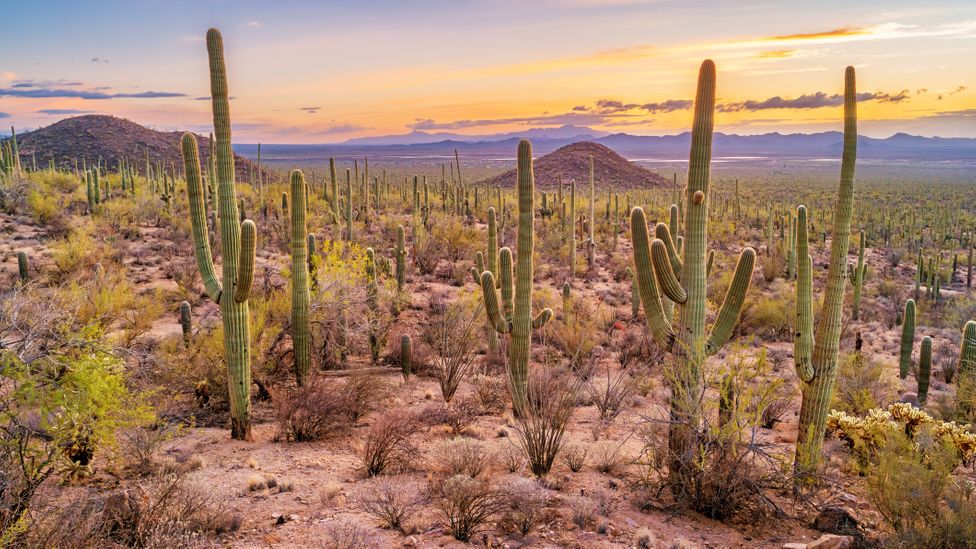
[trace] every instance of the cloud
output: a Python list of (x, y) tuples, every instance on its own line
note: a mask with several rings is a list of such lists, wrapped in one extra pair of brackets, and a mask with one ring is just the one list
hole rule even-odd
[(304, 111), (310, 114), (317, 114), (320, 109), (321, 111), (321, 107), (316, 106), (314, 107), (302, 107), (298, 110)]
[(660, 113), (665, 113), (691, 109), (694, 101), (690, 100), (668, 100), (658, 103), (647, 103), (640, 106), (640, 108), (653, 114)]
[(11, 114), (3, 112), (0, 112), (0, 118), (7, 118), (11, 117)]
[(855, 36), (869, 34), (870, 30), (862, 28), (843, 27), (825, 31), (808, 33), (800, 33), (767, 37), (763, 38), (764, 41), (775, 41), (818, 40), (826, 38), (831, 38)]
[(89, 114), (95, 111), (80, 110), (74, 109), (42, 109), (34, 112), (47, 115), (68, 115)]
[(37, 80), (27, 79), (25, 80), (17, 80), (13, 82), (12, 87), (17, 88), (45, 88), (68, 87), (82, 86), (82, 82), (63, 80), (65, 79), (51, 80)]
[[(825, 107), (833, 107), (842, 105), (845, 99), (839, 94), (828, 94), (823, 91), (810, 94), (805, 94), (795, 98), (785, 98), (776, 96), (763, 100), (748, 100), (721, 104), (716, 107), (719, 112), (726, 112), (757, 111), (773, 109), (813, 109)], [(895, 103), (908, 100), (910, 91), (906, 89), (896, 94), (877, 92), (864, 92), (857, 94), (857, 102), (873, 101)]]
[(89, 61), (92, 63), (101, 63), (108, 64), (109, 60), (102, 58), (98, 57), (94, 57)]
[(314, 130), (314, 133), (325, 135), (342, 134), (355, 132), (369, 130), (371, 128), (353, 124), (340, 124), (320, 129)]
[(758, 52), (756, 56), (757, 58), (774, 59), (786, 58), (793, 57), (796, 50), (790, 49), (779, 49), (775, 50), (770, 50)]
[(0, 79), (7, 81), (12, 81), (17, 79), (17, 73), (10, 71), (0, 71)]
[(258, 21), (251, 21), (247, 23), (247, 26), (253, 28), (257, 28), (262, 26), (262, 23)]
[(13, 88), (0, 88), (0, 96), (35, 98), (75, 98), (93, 100), (101, 100), (123, 98), (161, 98), (186, 97), (185, 93), (152, 91), (129, 93), (107, 93), (98, 91), (72, 90), (53, 88)]

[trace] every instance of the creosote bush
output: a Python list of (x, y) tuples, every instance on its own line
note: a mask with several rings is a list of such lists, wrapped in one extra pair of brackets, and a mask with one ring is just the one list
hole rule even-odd
[(386, 473), (404, 470), (411, 466), (419, 456), (419, 451), (415, 445), (414, 436), (422, 430), (423, 425), (415, 413), (407, 410), (394, 409), (375, 419), (366, 433), (358, 453), (366, 477), (372, 477)]
[(372, 481), (362, 492), (359, 497), (360, 506), (368, 513), (378, 519), (382, 527), (403, 531), (407, 525), (427, 501), (427, 489), (421, 483), (405, 477), (382, 477)]
[(446, 480), (443, 485), (438, 506), (445, 519), (453, 537), (461, 541), (468, 541), (497, 517), (507, 507), (504, 493), (496, 489), (487, 483), (464, 475), (457, 475)]

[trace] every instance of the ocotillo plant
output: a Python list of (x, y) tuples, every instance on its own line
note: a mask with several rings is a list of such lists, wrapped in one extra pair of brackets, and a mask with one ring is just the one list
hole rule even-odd
[(845, 77), (844, 108), (844, 140), (839, 190), (834, 212), (831, 251), (824, 302), (814, 330), (812, 323), (812, 262), (808, 250), (808, 230), (805, 212), (802, 220), (798, 221), (798, 259), (801, 264), (796, 285), (797, 301), (797, 324), (794, 348), (794, 359), (801, 384), (802, 397), (799, 430), (794, 466), (797, 472), (808, 473), (814, 469), (818, 461), (836, 375), (845, 287), (847, 281), (846, 274), (852, 212), (857, 138), (855, 73), (853, 67), (847, 67)]
[(911, 367), (915, 332), (916, 310), (915, 300), (909, 299), (905, 302), (901, 337), (900, 344), (899, 367), (899, 376), (902, 380), (906, 378)]
[[(532, 314), (534, 223), (534, 176), (531, 144), (526, 139), (519, 142), (517, 155), (518, 205), (519, 216), (517, 250), (517, 266), (515, 279), (514, 298), (511, 286), (511, 251), (507, 247), (501, 250), (500, 272), (502, 297), (506, 305), (503, 311), (499, 309), (494, 276), (489, 270), (481, 273), (481, 283), (488, 320), (499, 334), (510, 334), (509, 353), (509, 375), (514, 409), (518, 412), (525, 410), (528, 387), (528, 371), (531, 352), (531, 333), (533, 329), (540, 329), (552, 318), (552, 311), (546, 308), (533, 319)], [(510, 309), (508, 305), (510, 299), (514, 299)]]
[(180, 322), (183, 338), (186, 345), (188, 346), (190, 342), (192, 334), (192, 325), (191, 306), (189, 302), (182, 301), (179, 308)]
[(309, 332), (309, 307), (310, 297), (308, 281), (308, 238), (306, 220), (307, 203), (306, 184), (303, 172), (299, 170), (293, 170), (290, 175), (291, 202), (290, 206), (291, 256), (292, 261), (291, 272), (291, 323), (295, 373), (298, 386), (303, 386), (307, 381), (311, 363), (310, 337)]
[(918, 373), (917, 380), (917, 392), (918, 402), (922, 404), (926, 403), (931, 371), (932, 347), (932, 339), (928, 336), (924, 336), (921, 342)]
[(235, 196), (234, 173), (227, 80), (224, 62), (222, 37), (218, 30), (210, 29), (207, 34), (207, 46), (209, 58), (213, 119), (216, 136), (217, 171), (221, 241), (222, 279), (216, 276), (209, 244), (199, 157), (195, 136), (185, 133), (181, 142), (186, 174), (192, 231), (196, 261), (208, 295), (220, 305), (223, 326), (225, 359), (227, 366), (232, 438), (246, 440), (251, 439), (250, 404), (250, 388), (251, 382), (248, 298), (251, 290), (255, 252), (256, 227), (250, 219), (238, 224), (237, 200)]
[[(705, 320), (707, 305), (707, 243), (711, 148), (715, 99), (715, 65), (710, 59), (701, 64), (696, 95), (685, 210), (685, 237), (680, 260), (674, 250), (667, 225), (659, 223), (655, 230), (659, 237), (650, 242), (646, 218), (642, 208), (634, 208), (631, 214), (631, 229), (634, 251), (635, 272), (648, 330), (660, 346), (671, 351), (675, 358), (669, 444), (672, 454), (670, 472), (675, 486), (689, 488), (695, 474), (692, 464), (701, 450), (695, 436), (701, 420), (700, 401), (705, 386), (701, 367), (706, 357), (721, 348), (732, 334), (751, 280), (756, 252), (746, 247), (740, 255), (733, 278), (710, 335), (706, 334)], [(660, 290), (680, 308), (676, 332), (663, 311)]]
[(857, 265), (850, 274), (850, 278), (853, 285), (852, 320), (859, 320), (860, 307), (862, 288), (866, 272), (866, 266), (864, 261), (865, 245), (865, 232), (862, 230), (859, 235), (859, 248)]

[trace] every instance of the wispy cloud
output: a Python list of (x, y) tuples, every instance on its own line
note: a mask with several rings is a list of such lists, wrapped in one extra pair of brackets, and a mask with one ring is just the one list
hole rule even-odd
[(785, 41), (808, 40), (819, 40), (825, 38), (855, 36), (869, 34), (869, 30), (862, 28), (843, 27), (825, 31), (806, 33), (798, 33), (767, 37), (763, 38), (764, 41)]
[(76, 90), (53, 88), (21, 87), (13, 87), (11, 88), (0, 88), (0, 96), (32, 98), (74, 98), (90, 100), (102, 100), (124, 98), (131, 98), (148, 99), (163, 98), (186, 97), (185, 93), (156, 91), (151, 91), (128, 93), (123, 92), (117, 93), (109, 93), (91, 90)]
[(89, 61), (92, 63), (97, 63), (108, 64), (110, 60), (98, 57), (94, 57)]
[(794, 56), (796, 50), (792, 49), (777, 49), (775, 50), (769, 50), (758, 52), (755, 56), (762, 59), (774, 59), (789, 58)]
[(11, 114), (4, 112), (0, 112), (0, 118), (7, 118), (11, 117)]
[(317, 114), (321, 109), (321, 107), (315, 106), (313, 107), (301, 107), (299, 110), (306, 112), (310, 114)]
[(89, 114), (95, 111), (80, 110), (76, 109), (41, 109), (41, 110), (34, 111), (39, 114), (52, 115), (70, 115)]
[[(763, 100), (751, 100), (728, 102), (718, 105), (717, 110), (723, 112), (757, 111), (775, 109), (813, 109), (825, 107), (833, 107), (842, 105), (844, 100), (843, 96), (839, 94), (829, 94), (822, 92), (818, 92), (810, 94), (805, 94), (795, 98), (785, 98), (776, 96)], [(856, 95), (859, 102), (872, 101), (887, 103), (896, 103), (908, 100), (911, 93), (907, 89), (894, 94), (879, 92), (863, 92)]]
[(262, 26), (262, 23), (258, 21), (251, 21), (247, 23), (247, 26), (253, 28), (257, 28)]

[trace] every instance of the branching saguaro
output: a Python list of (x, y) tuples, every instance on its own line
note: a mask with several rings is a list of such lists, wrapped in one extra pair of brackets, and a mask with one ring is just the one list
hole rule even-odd
[(191, 133), (184, 134), (181, 143), (186, 175), (195, 256), (208, 296), (220, 305), (223, 326), (225, 360), (227, 365), (232, 438), (249, 441), (251, 437), (250, 406), (250, 387), (251, 383), (248, 297), (251, 289), (256, 245), (256, 226), (250, 219), (240, 222), (235, 189), (227, 79), (224, 61), (222, 36), (217, 29), (209, 29), (206, 39), (209, 58), (213, 120), (216, 137), (216, 162), (218, 205), (222, 266), (222, 277), (217, 279), (209, 242), (198, 148), (195, 137)]
[[(679, 257), (666, 224), (659, 223), (655, 229), (656, 237), (651, 242), (644, 210), (635, 207), (630, 216), (637, 284), (643, 306), (648, 330), (658, 345), (671, 351), (674, 357), (674, 371), (672, 377), (672, 396), (669, 439), (671, 458), (669, 469), (673, 487), (680, 492), (694, 484), (694, 476), (701, 473), (695, 465), (700, 445), (696, 435), (702, 420), (700, 405), (704, 389), (704, 381), (701, 366), (707, 356), (716, 352), (731, 336), (751, 281), (755, 260), (755, 250), (747, 247), (741, 252), (734, 275), (710, 335), (706, 335), (705, 319), (707, 303), (707, 242), (710, 165), (715, 93), (716, 70), (712, 60), (705, 60), (700, 69), (695, 106), (685, 211), (685, 236)], [(662, 304), (662, 294), (679, 307), (677, 330), (674, 330)]]
[(499, 334), (510, 334), (509, 355), (509, 374), (513, 403), (516, 411), (524, 409), (528, 386), (528, 371), (531, 352), (531, 334), (533, 329), (541, 329), (554, 315), (548, 307), (532, 318), (534, 213), (534, 180), (532, 150), (530, 142), (522, 139), (518, 146), (517, 158), (518, 206), (519, 220), (517, 242), (517, 263), (514, 292), (512, 286), (512, 252), (507, 246), (499, 251), (499, 274), (503, 309), (499, 308), (495, 278), (490, 270), (482, 272), (480, 278), (488, 320)]
[(855, 72), (853, 67), (847, 67), (845, 77), (844, 110), (844, 141), (839, 190), (833, 218), (834, 222), (824, 304), (817, 319), (815, 333), (813, 327), (812, 300), (812, 261), (808, 249), (808, 229), (806, 209), (803, 205), (798, 210), (797, 254), (799, 263), (796, 288), (797, 320), (794, 347), (794, 361), (801, 383), (802, 399), (798, 437), (794, 465), (796, 473), (801, 477), (813, 471), (817, 464), (822, 445), (827, 414), (829, 410), (836, 375), (845, 287), (847, 282), (847, 261), (852, 213), (857, 138)]

